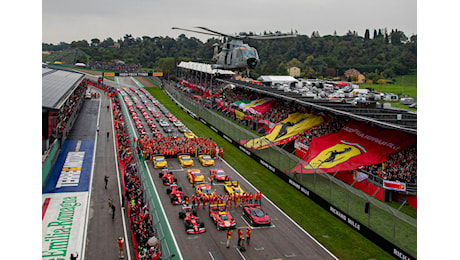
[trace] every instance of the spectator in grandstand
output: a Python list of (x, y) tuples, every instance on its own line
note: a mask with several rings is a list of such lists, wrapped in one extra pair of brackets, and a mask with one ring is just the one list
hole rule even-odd
[(409, 183), (416, 183), (417, 163), (417, 150), (415, 145), (409, 148), (404, 150), (397, 153), (390, 154), (388, 161), (381, 164), (371, 165), (362, 167), (362, 171), (363, 170), (376, 175), (385, 180), (395, 181)]
[(57, 114), (57, 124), (56, 126), (59, 131), (59, 134), (62, 134), (66, 127), (68, 122), (76, 108), (78, 103), (83, 98), (85, 91), (86, 93), (87, 86), (86, 81), (82, 81), (82, 82), (69, 97), (61, 107), (58, 113)]
[(107, 62), (95, 61), (89, 63), (89, 67), (93, 70), (105, 70), (119, 72), (137, 72), (141, 69), (141, 65), (137, 64), (126, 64), (119, 62)]

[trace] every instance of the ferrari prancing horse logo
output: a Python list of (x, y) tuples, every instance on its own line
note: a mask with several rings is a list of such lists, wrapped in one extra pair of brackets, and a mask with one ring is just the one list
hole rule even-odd
[(363, 152), (363, 148), (356, 144), (352, 145), (343, 143), (339, 143), (335, 145), (326, 149), (321, 152), (314, 158), (310, 161), (308, 165), (304, 166), (305, 169), (317, 169), (321, 168), (325, 169), (334, 167), (339, 164), (344, 162), (355, 156), (359, 155)]

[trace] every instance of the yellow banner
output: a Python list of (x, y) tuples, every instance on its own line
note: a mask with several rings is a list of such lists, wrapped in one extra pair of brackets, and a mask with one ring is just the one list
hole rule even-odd
[(235, 114), (238, 119), (243, 120), (244, 120), (244, 113), (240, 111), (236, 110), (235, 109)]
[(347, 144), (337, 144), (333, 146), (326, 149), (321, 152), (314, 158), (310, 161), (309, 165), (303, 167), (307, 169), (330, 168), (335, 167), (335, 166), (348, 160), (353, 157), (361, 154), (361, 150), (355, 146)]
[(307, 130), (317, 125), (321, 124), (324, 120), (321, 116), (317, 116), (312, 114), (294, 113), (289, 115), (287, 119), (283, 120), (272, 129), (271, 133), (263, 137), (250, 140), (243, 145), (248, 148), (259, 149), (263, 149), (267, 147), (271, 143), (276, 143), (293, 136), (302, 133)]
[(103, 72), (103, 77), (115, 76), (115, 73), (113, 72)]
[(159, 76), (157, 77), (163, 76), (163, 72), (154, 72), (153, 71), (152, 76)]

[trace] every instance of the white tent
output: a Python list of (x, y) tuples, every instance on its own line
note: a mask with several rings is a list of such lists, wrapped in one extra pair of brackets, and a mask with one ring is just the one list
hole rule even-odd
[(264, 84), (269, 83), (268, 85), (272, 85), (271, 86), (279, 84), (288, 84), (288, 85), (293, 82), (298, 82), (298, 80), (291, 76), (279, 76), (273, 75), (275, 76), (266, 75), (262, 75), (256, 80), (262, 81)]
[(184, 68), (192, 70), (204, 72), (210, 74), (219, 74), (223, 75), (225, 74), (234, 75), (235, 73), (229, 70), (216, 69), (212, 69), (212, 66), (209, 64), (194, 62), (185, 62), (183, 61), (179, 63), (178, 67)]

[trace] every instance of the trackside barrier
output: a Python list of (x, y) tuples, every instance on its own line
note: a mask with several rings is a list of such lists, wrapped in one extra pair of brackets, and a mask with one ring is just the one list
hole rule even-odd
[[(138, 176), (141, 182), (145, 197), (144, 197), (149, 210), (152, 222), (154, 228), (161, 247), (162, 257), (166, 258), (166, 259), (173, 255), (180, 256), (179, 250), (174, 242), (173, 235), (168, 227), (166, 216), (161, 209), (161, 202), (156, 194), (154, 185), (149, 174), (142, 157), (138, 155), (135, 145), (138, 142), (130, 142), (131, 150), (134, 154), (133, 157), (135, 161), (138, 172)], [(121, 110), (123, 115), (124, 121), (127, 125), (125, 125), (130, 140), (136, 137), (132, 124), (131, 119), (123, 99), (120, 93), (116, 93), (119, 100)]]
[(59, 154), (58, 152), (61, 146), (60, 141), (59, 139), (55, 139), (55, 141), (53, 142), (51, 150), (46, 154), (46, 158), (42, 164), (42, 188), (44, 187), (47, 179), (55, 162), (56, 161)]
[[(298, 175), (291, 177), (280, 170), (281, 161), (281, 157), (276, 151), (277, 146), (271, 153), (270, 150), (257, 154), (240, 144), (238, 140), (252, 139), (251, 134), (243, 133), (243, 138), (234, 137), (236, 132), (249, 132), (232, 123), (222, 126), (223, 118), (205, 109), (199, 104), (189, 100), (169, 84), (165, 84), (165, 93), (169, 96), (171, 100), (193, 118), (204, 124), (227, 141), (260, 164), (269, 170), (323, 208), (359, 233), (396, 258), (406, 260), (412, 260), (416, 259), (407, 249), (403, 249), (391, 242), (391, 234), (384, 237), (370, 228), (371, 224), (371, 213), (367, 214), (369, 223), (365, 224), (350, 215), (342, 209), (330, 202), (333, 201), (332, 196), (334, 189), (348, 190), (346, 197), (348, 198), (349, 194), (356, 195), (352, 189), (346, 188), (348, 184), (344, 184), (339, 180), (327, 174), (323, 174), (319, 173), (313, 174), (314, 182), (314, 190), (305, 186), (306, 181), (298, 180)], [(394, 236), (396, 223), (400, 224), (401, 220), (396, 218), (396, 213), (393, 213), (394, 217), (390, 215), (389, 217), (393, 224), (393, 238)], [(329, 182), (325, 185), (330, 187), (326, 192), (316, 189), (316, 185), (325, 181)], [(371, 202), (368, 197), (362, 198), (358, 195), (350, 199), (361, 200), (363, 205), (367, 202)], [(285, 169), (292, 169), (296, 164), (287, 165)], [(278, 163), (278, 167), (273, 166), (273, 162)], [(398, 230), (400, 234), (404, 234), (404, 230)], [(391, 229), (391, 222), (387, 229)], [(299, 174), (301, 178), (305, 174)], [(372, 210), (378, 210), (376, 206)], [(318, 190), (323, 196), (317, 193)], [(220, 130), (224, 128), (226, 132)], [(329, 198), (329, 200), (323, 198)]]

